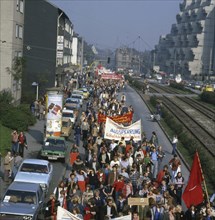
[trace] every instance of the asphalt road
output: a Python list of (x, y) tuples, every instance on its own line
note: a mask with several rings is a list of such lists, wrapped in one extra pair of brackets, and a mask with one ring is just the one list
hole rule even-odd
[[(172, 157), (171, 153), (172, 151), (172, 146), (169, 140), (157, 122), (152, 122), (149, 118), (150, 114), (151, 114), (146, 105), (143, 101), (141, 97), (136, 93), (134, 89), (128, 86), (127, 87), (123, 92), (126, 96), (126, 102), (128, 105), (132, 105), (134, 109), (134, 114), (133, 121), (137, 121), (137, 120), (141, 119), (142, 127), (142, 129), (146, 135), (147, 139), (150, 140), (153, 131), (155, 131), (158, 137), (159, 145), (161, 145), (166, 155), (162, 162), (162, 166), (158, 169), (162, 169), (163, 165), (168, 164), (168, 163)], [(189, 176), (189, 172), (185, 165), (184, 165), (182, 161), (182, 173), (185, 179), (185, 183), (187, 183)]]

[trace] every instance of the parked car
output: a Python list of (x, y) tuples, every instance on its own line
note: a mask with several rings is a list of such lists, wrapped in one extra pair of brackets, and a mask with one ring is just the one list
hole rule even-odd
[[(43, 212), (44, 204), (44, 193), (40, 185), (35, 183), (19, 182), (13, 182), (8, 188), (5, 193), (1, 201), (0, 206), (0, 219), (4, 220), (9, 219), (35, 220), (38, 219), (38, 215), (39, 215)], [(30, 177), (29, 180), (31, 179)]]
[(51, 163), (49, 161), (37, 159), (25, 159), (21, 164), (15, 176), (14, 181), (16, 182), (20, 182), (35, 183), (40, 184), (44, 192), (47, 193), (49, 188), (50, 183), (52, 178), (53, 172), (53, 167)]
[(62, 122), (61, 137), (65, 137), (66, 139), (71, 135), (72, 131), (73, 125), (70, 119), (68, 118), (63, 118)]
[(50, 160), (57, 160), (59, 159), (63, 161), (61, 162), (65, 162), (66, 155), (67, 149), (67, 145), (64, 137), (58, 137), (50, 136), (44, 140), (44, 143), (41, 150), (41, 157)]
[(74, 98), (67, 98), (65, 104), (66, 109), (73, 110), (77, 109), (78, 111), (80, 108), (80, 99)]
[(87, 89), (88, 88), (79, 88), (79, 90), (83, 92), (83, 95), (84, 99), (88, 99), (90, 95), (90, 94)]
[(74, 93), (72, 93), (71, 98), (74, 99), (78, 99), (80, 104), (80, 107), (82, 107), (83, 103), (83, 98), (84, 100), (83, 95)]
[(73, 127), (74, 126), (77, 119), (78, 113), (78, 111), (74, 110), (75, 111), (68, 109), (63, 109), (62, 114), (63, 120), (65, 118), (69, 118), (72, 123)]

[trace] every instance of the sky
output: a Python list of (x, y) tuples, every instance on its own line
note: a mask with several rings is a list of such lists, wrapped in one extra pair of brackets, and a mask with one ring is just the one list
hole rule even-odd
[(179, 4), (183, 0), (50, 0), (50, 2), (63, 10), (74, 24), (74, 31), (84, 38), (85, 41), (96, 46), (94, 47), (109, 49), (113, 50), (119, 47), (127, 46), (132, 47), (140, 51), (148, 50), (152, 50), (159, 40), (160, 35), (164, 35), (170, 33), (171, 25), (176, 22), (176, 15), (179, 11)]

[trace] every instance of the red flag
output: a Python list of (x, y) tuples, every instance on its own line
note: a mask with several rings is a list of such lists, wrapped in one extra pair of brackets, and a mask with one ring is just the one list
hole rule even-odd
[(193, 205), (197, 205), (203, 202), (204, 198), (203, 197), (203, 192), (202, 187), (201, 185), (203, 181), (203, 177), (198, 152), (196, 151), (193, 162), (192, 166), (188, 183), (186, 187), (182, 196), (183, 199), (185, 203), (188, 208), (193, 204)]

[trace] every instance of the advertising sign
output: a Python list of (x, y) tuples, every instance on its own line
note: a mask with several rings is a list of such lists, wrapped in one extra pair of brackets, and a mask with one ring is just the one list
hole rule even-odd
[(98, 116), (98, 123), (105, 122), (106, 122), (106, 119), (107, 117), (111, 119), (115, 122), (120, 124), (123, 123), (130, 123), (132, 121), (133, 113), (131, 112), (129, 112), (123, 115), (114, 116), (110, 117), (112, 116), (107, 116), (103, 114), (99, 113)]
[(105, 133), (104, 138), (111, 140), (120, 140), (123, 136), (125, 139), (126, 140), (130, 140), (131, 136), (133, 136), (133, 139), (136, 141), (140, 141), (141, 139), (141, 120), (138, 121), (129, 126), (126, 126), (120, 125), (115, 122), (109, 118), (106, 119), (105, 129)]
[(62, 124), (62, 113), (63, 99), (63, 95), (61, 94), (48, 94), (47, 107), (47, 118), (46, 129), (46, 133), (55, 136), (60, 136)]

